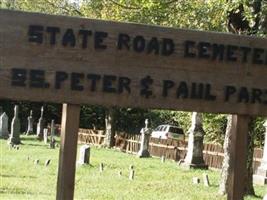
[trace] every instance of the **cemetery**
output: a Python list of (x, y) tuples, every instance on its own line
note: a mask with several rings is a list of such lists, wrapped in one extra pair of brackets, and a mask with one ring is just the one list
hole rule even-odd
[[(201, 1), (168, 1), (135, 2), (131, 1), (73, 0), (59, 1), (41, 0), (37, 2), (2, 0), (0, 4), (0, 138), (1, 151), (0, 199), (54, 199), (61, 200), (84, 199), (192, 199), (245, 200), (267, 199), (267, 150), (266, 67), (266, 49), (267, 41), (264, 37), (267, 8), (265, 1), (255, 1), (252, 5), (244, 2), (222, 2), (217, 0)], [(181, 11), (185, 14), (207, 12), (198, 20), (209, 19), (204, 22), (191, 21), (185, 28), (175, 21), (181, 10), (190, 7), (191, 11)], [(163, 137), (153, 138), (152, 133), (159, 124), (166, 124), (181, 129), (182, 138), (175, 138), (170, 129)], [(138, 14), (133, 19), (121, 16), (132, 16), (136, 9)], [(195, 19), (197, 15), (185, 17), (185, 21)], [(204, 6), (209, 6), (215, 13), (206, 10)], [(205, 28), (198, 26), (215, 23)], [(210, 1), (221, 5), (214, 7)], [(161, 12), (169, 15), (159, 17)], [(101, 16), (104, 7), (104, 12), (106, 17)], [(120, 13), (115, 18), (114, 13)], [(139, 20), (144, 13), (143, 20)], [(197, 24), (197, 31), (193, 25)], [(220, 22), (214, 22), (214, 18)]]

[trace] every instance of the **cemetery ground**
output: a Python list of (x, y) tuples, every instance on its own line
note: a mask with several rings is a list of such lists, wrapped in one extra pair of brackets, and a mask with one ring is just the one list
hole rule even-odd
[[(134, 155), (123, 153), (113, 149), (107, 149), (92, 147), (91, 152), (90, 165), (77, 166), (76, 170), (75, 193), (75, 199), (112, 200), (141, 199), (154, 200), (152, 199), (162, 200), (166, 199), (181, 200), (223, 200), (227, 199), (217, 194), (220, 176), (220, 171), (210, 170), (185, 170), (180, 167), (173, 161), (167, 160), (163, 164), (159, 158), (138, 158)], [(18, 149), (9, 149), (6, 140), (0, 139), (0, 145), (1, 149), (0, 154), (0, 199), (6, 200), (11, 199), (55, 199), (56, 193), (56, 188), (59, 148), (51, 149), (41, 141), (37, 141), (35, 136), (22, 136), (22, 144)], [(252, 200), (261, 199), (266, 191), (265, 187), (255, 187), (257, 197), (247, 196), (245, 200)], [(210, 181), (210, 187), (203, 186), (202, 173), (208, 173)], [(134, 180), (129, 180), (129, 166), (134, 165), (135, 175)], [(194, 185), (192, 181), (193, 177), (200, 177), (200, 184)], [(104, 163), (104, 170), (101, 174), (99, 170), (100, 163)], [(50, 165), (45, 166), (45, 160), (51, 159)], [(34, 163), (38, 158), (39, 164)], [(119, 177), (119, 171), (123, 173)]]

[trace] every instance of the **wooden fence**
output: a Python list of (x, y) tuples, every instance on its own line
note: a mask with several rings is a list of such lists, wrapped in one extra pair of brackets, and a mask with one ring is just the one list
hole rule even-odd
[[(149, 147), (149, 151), (152, 156), (159, 157), (164, 156), (168, 159), (172, 159), (173, 160), (178, 161), (185, 158), (186, 153), (187, 149), (187, 141), (184, 141), (172, 139), (164, 139), (150, 138)], [(204, 153), (204, 160), (206, 164), (210, 167), (219, 169), (222, 167), (222, 163), (224, 155), (223, 147), (221, 145), (213, 144), (204, 144), (203, 155)], [(140, 147), (140, 135), (132, 135), (125, 133), (116, 133), (116, 141), (115, 146), (124, 152), (136, 154)], [(80, 129), (79, 131), (78, 140), (80, 143), (84, 143), (96, 145), (101, 145), (104, 141), (105, 135), (103, 130)], [(263, 155), (262, 149), (254, 148), (254, 161), (253, 163), (254, 173), (260, 164), (261, 159)]]

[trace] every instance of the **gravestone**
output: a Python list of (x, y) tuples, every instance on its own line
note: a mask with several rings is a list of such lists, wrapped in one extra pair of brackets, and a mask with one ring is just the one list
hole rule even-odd
[(267, 200), (267, 194), (266, 194), (263, 199), (263, 200)]
[(80, 154), (78, 164), (82, 165), (85, 164), (90, 164), (90, 146), (88, 145), (82, 145), (80, 148)]
[(50, 164), (51, 160), (49, 159), (45, 161), (45, 166), (48, 166)]
[(260, 166), (258, 168), (255, 175), (253, 175), (253, 183), (259, 185), (266, 185), (267, 183), (267, 121), (266, 119), (264, 124), (265, 130), (265, 140), (264, 144), (263, 155)]
[(203, 176), (203, 180), (204, 186), (209, 187), (210, 186), (209, 179), (208, 175), (204, 173)]
[(30, 113), (30, 117), (29, 115), (27, 119), (28, 120), (28, 124), (26, 134), (27, 135), (33, 134), (33, 123), (34, 121), (32, 116), (33, 112), (31, 109)]
[(46, 128), (44, 128), (43, 133), (43, 139), (45, 144), (47, 144), (48, 140), (48, 129)]
[(165, 156), (161, 156), (161, 162), (164, 163), (165, 161)]
[(55, 144), (56, 142), (54, 137), (51, 137), (50, 144), (49, 145), (51, 149), (55, 149)]
[(114, 108), (109, 108), (107, 111), (105, 119), (105, 136), (103, 146), (110, 148), (114, 146), (115, 144), (115, 140), (114, 135), (115, 137), (115, 132), (113, 126), (112, 126), (114, 118)]
[(9, 134), (8, 127), (8, 117), (5, 112), (0, 116), (0, 137), (3, 138), (8, 138)]
[(100, 163), (99, 169), (101, 173), (104, 171), (104, 164), (102, 163)]
[(148, 119), (146, 119), (145, 122), (145, 128), (142, 128), (140, 132), (141, 134), (141, 143), (139, 153), (138, 151), (137, 156), (141, 158), (142, 157), (150, 157), (149, 148), (149, 142), (150, 136), (152, 132), (153, 131), (149, 128), (148, 127)]
[(55, 135), (55, 127), (54, 120), (51, 120), (51, 137), (54, 137)]
[(192, 182), (193, 180), (193, 184), (199, 184), (200, 183), (200, 179), (197, 177), (193, 177)]
[(43, 114), (44, 109), (42, 105), (41, 110), (41, 115), (38, 121), (37, 128), (37, 137), (41, 139), (43, 136), (44, 123)]
[(188, 168), (198, 168), (207, 169), (208, 167), (204, 162), (203, 156), (203, 152), (204, 144), (203, 146), (204, 133), (205, 135), (202, 125), (202, 115), (201, 113), (193, 112), (192, 116), (192, 120), (191, 127), (189, 131), (189, 136), (187, 153), (185, 159), (183, 164), (182, 162), (182, 166)]
[(134, 180), (135, 171), (132, 169), (131, 169), (129, 174), (129, 178), (130, 180)]
[(20, 121), (18, 117), (18, 113), (19, 109), (18, 105), (15, 105), (14, 110), (14, 116), (12, 120), (11, 127), (11, 132), (9, 140), (9, 143), (14, 145), (15, 144), (19, 144), (21, 143), (20, 136)]

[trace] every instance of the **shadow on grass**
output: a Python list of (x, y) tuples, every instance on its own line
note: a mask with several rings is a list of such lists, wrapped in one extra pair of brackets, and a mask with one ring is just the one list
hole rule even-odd
[[(5, 187), (0, 189), (0, 194), (13, 194), (28, 195), (36, 195), (36, 193), (29, 192), (25, 189), (27, 188), (17, 188), (19, 187), (13, 188)], [(50, 195), (50, 193), (38, 192), (38, 195)]]
[(255, 195), (257, 194), (253, 195), (244, 195), (247, 197), (251, 197), (262, 200), (263, 198), (263, 196), (259, 195)]
[(24, 176), (10, 175), (0, 174), (0, 177), (7, 178), (33, 178), (34, 179), (38, 177), (34, 176)]

